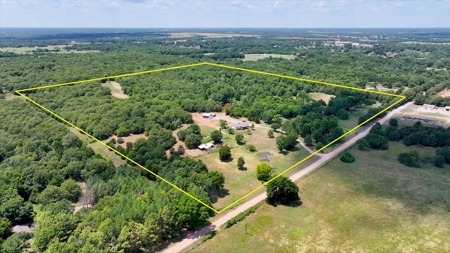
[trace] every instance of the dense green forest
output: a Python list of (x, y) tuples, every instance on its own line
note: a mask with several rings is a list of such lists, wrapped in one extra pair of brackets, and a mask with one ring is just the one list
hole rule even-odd
[[(180, 39), (170, 38), (160, 31), (122, 31), (114, 38), (110, 30), (99, 30), (92, 33), (53, 30), (57, 37), (44, 31), (7, 37), (0, 35), (0, 48), (30, 46), (65, 45), (73, 51), (96, 50), (101, 52), (81, 54), (39, 51), (29, 54), (0, 51), (0, 175), (0, 249), (6, 252), (21, 252), (30, 236), (22, 233), (12, 235), (11, 228), (16, 225), (38, 223), (31, 247), (40, 252), (140, 252), (157, 247), (165, 240), (179, 235), (183, 229), (195, 229), (205, 225), (213, 213), (206, 207), (129, 163), (118, 167), (98, 154), (69, 130), (66, 125), (33, 105), (13, 95), (14, 90), (134, 72), (206, 61), (359, 87), (382, 85), (389, 92), (405, 95), (418, 104), (427, 103), (450, 106), (450, 98), (436, 97), (437, 92), (449, 88), (450, 50), (448, 45), (403, 43), (410, 40), (431, 41), (428, 35), (413, 32), (400, 38), (396, 31), (376, 30), (361, 33), (375, 46), (368, 48), (323, 46), (332, 37), (291, 30), (255, 30), (256, 37), (208, 38), (197, 36)], [(190, 112), (221, 111), (224, 104), (231, 104), (225, 113), (234, 117), (244, 116), (257, 123), (264, 122), (293, 136), (300, 136), (317, 145), (325, 145), (344, 133), (337, 120), (347, 120), (355, 106), (380, 104), (359, 119), (361, 123), (397, 98), (343, 89), (210, 66), (201, 66), (116, 79), (121, 85), (128, 99), (113, 98), (109, 89), (101, 86), (100, 81), (28, 92), (30, 97), (101, 140), (106, 140), (113, 134), (120, 136), (145, 133), (145, 137), (123, 147), (112, 143), (108, 144), (208, 204), (210, 194), (224, 186), (223, 175), (209, 170), (203, 162), (173, 154), (168, 159), (166, 153), (177, 141), (171, 133), (183, 124), (193, 124)], [(386, 149), (387, 140), (403, 140), (406, 145), (421, 145), (442, 147), (436, 157), (448, 163), (448, 129), (432, 129), (417, 125), (403, 128), (392, 126), (385, 130), (373, 129), (361, 146)], [(81, 182), (85, 183), (94, 207), (74, 212), (74, 205), (82, 193)], [(259, 61), (244, 61), (244, 54), (294, 54), (294, 61), (270, 57)], [(320, 92), (337, 95), (327, 103), (310, 99), (309, 92)], [(185, 135), (199, 136), (199, 129), (192, 125)], [(434, 42), (445, 42), (445, 36), (439, 31)], [(342, 30), (340, 35), (348, 37), (350, 31)]]

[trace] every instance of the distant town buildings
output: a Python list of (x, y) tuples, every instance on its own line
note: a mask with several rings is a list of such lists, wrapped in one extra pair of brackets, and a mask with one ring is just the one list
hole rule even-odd
[(327, 41), (322, 44), (325, 46), (336, 46), (343, 47), (347, 44), (351, 45), (352, 47), (361, 48), (359, 47), (366, 48), (373, 48), (373, 45), (371, 44), (365, 44), (352, 42), (342, 41)]

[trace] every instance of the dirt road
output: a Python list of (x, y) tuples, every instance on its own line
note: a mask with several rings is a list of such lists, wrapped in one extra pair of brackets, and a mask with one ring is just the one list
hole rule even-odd
[[(180, 242), (173, 245), (162, 252), (165, 253), (172, 253), (179, 252), (193, 243), (208, 233), (214, 230), (218, 230), (218, 228), (237, 215), (242, 212), (262, 201), (266, 198), (266, 192), (253, 198), (237, 207), (236, 209), (228, 211), (223, 217), (214, 222), (210, 225), (203, 228), (197, 231), (187, 238), (186, 238)], [(359, 133), (354, 137), (348, 141), (342, 144), (337, 148), (331, 152), (327, 154), (323, 154), (317, 161), (300, 171), (291, 176), (290, 178), (292, 181), (296, 181), (307, 174), (320, 167), (324, 163), (348, 148), (354, 144), (358, 140), (362, 138), (368, 134), (371, 127), (369, 127), (363, 131)], [(381, 124), (385, 123), (391, 116), (410, 104), (411, 102), (401, 106), (387, 114), (386, 116), (370, 124), (370, 126), (378, 122)]]

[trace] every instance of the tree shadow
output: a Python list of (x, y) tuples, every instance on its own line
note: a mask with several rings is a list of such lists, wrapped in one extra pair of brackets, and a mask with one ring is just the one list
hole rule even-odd
[(302, 205), (303, 204), (303, 200), (302, 202), (299, 198), (299, 200), (291, 201), (293, 202), (289, 203), (289, 205), (286, 206), (293, 207), (298, 207)]
[(238, 170), (243, 171), (247, 171), (247, 167), (240, 167), (242, 168), (238, 168)]
[(217, 190), (210, 193), (209, 197), (211, 201), (212, 204), (218, 203), (217, 202), (219, 198), (223, 198), (229, 195), (230, 195), (229, 190), (227, 189), (219, 189), (221, 190)]
[(221, 160), (221, 162), (228, 163), (232, 162), (234, 159), (235, 158), (231, 158), (226, 160)]

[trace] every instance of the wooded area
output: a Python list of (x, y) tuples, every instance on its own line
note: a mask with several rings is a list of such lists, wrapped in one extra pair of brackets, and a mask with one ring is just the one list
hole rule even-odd
[[(21, 233), (12, 235), (11, 228), (16, 225), (38, 223), (32, 247), (40, 252), (139, 252), (157, 247), (165, 240), (180, 235), (183, 229), (195, 229), (205, 225), (213, 214), (211, 210), (189, 197), (129, 163), (117, 167), (109, 160), (94, 152), (87, 141), (82, 141), (61, 122), (30, 103), (12, 95), (14, 90), (207, 61), (363, 88), (381, 85), (388, 92), (404, 95), (418, 103), (431, 103), (441, 106), (450, 105), (450, 98), (436, 97), (437, 92), (450, 88), (449, 45), (405, 44), (398, 38), (377, 41), (373, 48), (331, 47), (322, 44), (330, 38), (320, 37), (313, 40), (279, 38), (292, 36), (292, 32), (277, 33), (261, 32), (262, 37), (209, 38), (191, 37), (177, 43), (161, 34), (119, 34), (117, 39), (110, 38), (111, 34), (69, 35), (60, 34), (52, 40), (39, 33), (39, 40), (27, 37), (1, 38), (0, 47), (42, 46), (68, 44), (74, 35), (82, 44), (71, 45), (71, 50), (99, 50), (101, 53), (69, 54), (40, 51), (34, 54), (22, 55), (10, 52), (0, 52), (0, 141), (0, 246), (2, 250), (20, 249), (31, 236)], [(174, 152), (167, 159), (166, 151), (173, 147), (178, 137), (189, 148), (195, 148), (201, 141), (200, 129), (193, 122), (190, 112), (206, 112), (221, 111), (224, 104), (226, 114), (236, 118), (245, 117), (257, 124), (264, 122), (287, 133), (287, 137), (277, 139), (280, 151), (292, 148), (297, 137), (302, 137), (308, 145), (323, 146), (345, 133), (338, 121), (348, 119), (355, 108), (365, 106), (370, 109), (359, 120), (360, 124), (397, 98), (374, 94), (208, 66), (198, 67), (115, 79), (130, 98), (119, 99), (112, 96), (109, 89), (101, 86), (100, 81), (27, 92), (30, 97), (101, 140), (106, 140), (112, 135), (123, 137), (133, 134), (146, 134), (144, 138), (122, 145), (110, 142), (110, 146), (210, 205), (210, 193), (223, 188), (224, 179), (221, 173), (209, 170), (203, 162), (180, 156), (184, 149)], [(440, 147), (435, 159), (449, 163), (449, 128), (432, 129), (417, 124), (412, 127), (391, 126), (386, 129), (373, 128), (370, 134), (358, 144), (363, 148), (389, 149), (387, 140), (402, 141), (406, 144)], [(243, 54), (260, 54), (271, 53), (295, 55), (295, 60), (271, 58), (255, 61), (242, 61)], [(311, 91), (336, 95), (327, 103), (310, 99)], [(89, 198), (93, 206), (74, 213), (80, 194)], [(173, 131), (186, 124), (192, 124), (185, 130), (180, 130), (175, 138)], [(85, 181), (87, 189), (79, 187)]]

